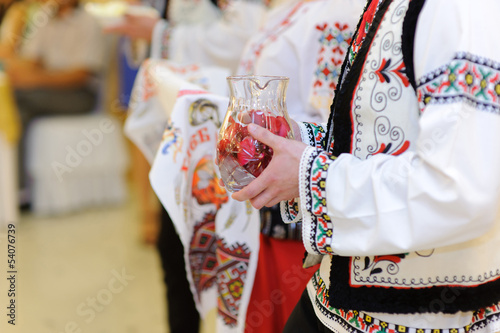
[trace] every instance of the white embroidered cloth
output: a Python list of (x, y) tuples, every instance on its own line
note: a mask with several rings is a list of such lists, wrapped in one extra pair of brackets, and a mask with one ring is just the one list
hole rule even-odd
[(153, 188), (173, 220), (185, 249), (186, 269), (197, 307), (202, 317), (206, 317), (214, 310), (218, 310), (216, 332), (243, 332), (247, 308), (251, 293), (257, 263), (260, 222), (258, 211), (254, 209), (247, 203), (238, 202), (231, 199), (223, 188), (218, 187), (214, 161), (217, 132), (227, 109), (228, 98), (213, 95), (189, 85), (179, 90), (179, 95), (171, 116), (170, 124), (164, 135), (152, 167), (150, 178)]

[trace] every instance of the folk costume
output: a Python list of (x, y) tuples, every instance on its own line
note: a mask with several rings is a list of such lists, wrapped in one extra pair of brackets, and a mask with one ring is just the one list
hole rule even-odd
[(317, 322), (312, 324), (317, 331), (352, 332), (496, 332), (500, 330), (500, 257), (497, 250), (500, 239), (500, 220), (498, 215), (500, 150), (499, 141), (493, 137), (500, 128), (500, 47), (484, 38), (484, 33), (493, 27), (500, 4), (493, 0), (471, 1), (459, 0), (370, 0), (367, 5), (345, 62), (327, 126), (301, 123), (302, 138), (310, 145), (302, 155), (299, 181), (300, 197), (281, 205), (283, 218), (289, 222), (302, 220), (304, 244), (308, 253), (305, 263), (321, 261), (321, 266), (309, 283), (298, 307), (304, 310), (293, 314), (284, 332), (294, 332), (314, 314)]

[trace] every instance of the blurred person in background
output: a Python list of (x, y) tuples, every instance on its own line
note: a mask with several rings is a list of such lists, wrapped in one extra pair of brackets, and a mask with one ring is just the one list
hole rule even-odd
[(5, 15), (3, 16), (0, 27), (0, 59), (6, 59), (18, 56), (20, 50), (25, 37), (29, 32), (32, 15), (39, 8), (39, 2), (32, 0), (22, 0), (20, 1), (15, 1), (8, 6), (5, 11)]
[(87, 113), (93, 111), (96, 105), (98, 96), (98, 76), (103, 66), (104, 52), (101, 29), (96, 19), (86, 12), (79, 5), (78, 0), (68, 0), (62, 1), (50, 0), (44, 2), (33, 16), (33, 23), (29, 34), (24, 35), (21, 48), (18, 55), (13, 56), (5, 60), (6, 72), (15, 91), (15, 97), (19, 111), (23, 134), (20, 144), (19, 158), (21, 197), (21, 204), (29, 204), (29, 179), (25, 170), (25, 143), (26, 131), (31, 121), (37, 117), (49, 115), (73, 115)]
[[(104, 27), (104, 31), (109, 34), (115, 34), (120, 36), (119, 57), (118, 61), (120, 65), (120, 100), (124, 108), (128, 108), (132, 89), (139, 68), (144, 60), (151, 56), (149, 50), (144, 52), (145, 41), (148, 47), (152, 41), (153, 31), (156, 24), (167, 24), (171, 27), (176, 26), (179, 31), (188, 26), (192, 26), (196, 29), (200, 29), (209, 24), (213, 24), (220, 17), (221, 13), (216, 0), (144, 0), (142, 1), (129, 1), (130, 6), (123, 16), (121, 22), (108, 25)], [(159, 220), (161, 213), (161, 208), (150, 186), (147, 174), (150, 168), (149, 164), (138, 148), (132, 147), (132, 154), (134, 169), (134, 180), (140, 195), (140, 204), (142, 217), (141, 226), (142, 232), (141, 236), (144, 243), (149, 244), (156, 244), (161, 230), (161, 224)], [(153, 8), (161, 15), (157, 16), (134, 12), (134, 6), (140, 6)]]
[(202, 66), (212, 65), (228, 68), (234, 73), (237, 69), (240, 57), (247, 40), (258, 31), (263, 16), (267, 9), (267, 5), (261, 1), (235, 0), (217, 3), (207, 0), (202, 1), (171, 1), (166, 10), (169, 19), (154, 18), (144, 15), (126, 15), (123, 22), (106, 29), (106, 33), (113, 33), (128, 36), (135, 39), (144, 39), (152, 42), (151, 51), (151, 57), (166, 59), (182, 64), (196, 64)]

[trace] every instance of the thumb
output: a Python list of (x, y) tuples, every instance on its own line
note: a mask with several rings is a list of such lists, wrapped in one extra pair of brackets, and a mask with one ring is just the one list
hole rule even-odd
[(287, 140), (279, 136), (275, 135), (266, 129), (260, 126), (253, 123), (248, 124), (248, 130), (250, 134), (251, 134), (253, 138), (270, 147), (274, 149), (278, 147), (280, 140)]

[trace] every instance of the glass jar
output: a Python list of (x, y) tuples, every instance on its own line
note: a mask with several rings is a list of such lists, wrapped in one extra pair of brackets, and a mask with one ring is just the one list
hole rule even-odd
[(286, 91), (289, 78), (280, 76), (262, 76), (246, 75), (244, 76), (231, 76), (227, 78), (230, 90), (230, 97), (228, 109), (223, 123), (220, 129), (217, 144), (217, 162), (223, 183), (228, 191), (237, 192), (261, 174), (271, 160), (273, 153), (272, 148), (254, 139), (248, 132), (247, 126), (250, 122), (265, 128), (274, 134), (287, 138), (294, 139), (286, 106)]

